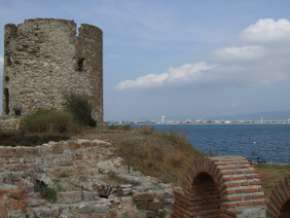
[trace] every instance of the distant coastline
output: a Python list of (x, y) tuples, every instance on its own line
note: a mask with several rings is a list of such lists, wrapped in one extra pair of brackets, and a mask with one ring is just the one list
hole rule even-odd
[[(256, 123), (238, 123), (224, 124), (208, 123), (202, 124), (204, 123), (198, 124), (164, 124), (156, 123), (152, 125), (161, 125), (176, 126), (180, 125), (183, 126), (181, 125), (188, 126), (203, 126), (201, 125), (205, 126), (209, 125), (224, 126), (237, 126), (241, 125), (245, 126), (250, 125), (248, 126), (263, 125), (290, 125), (290, 123), (287, 122), (283, 123), (262, 123), (264, 124)], [(141, 125), (142, 127), (142, 124), (138, 124), (136, 125)]]
[(189, 126), (212, 125), (228, 126), (241, 125), (290, 125), (290, 120), (264, 120), (263, 122), (254, 120), (250, 121), (235, 121), (237, 120), (229, 121), (213, 121), (203, 120), (201, 121), (194, 122), (174, 121), (170, 121), (162, 123), (161, 122), (151, 121), (110, 121), (107, 123), (113, 124), (124, 125), (143, 126), (147, 125), (148, 126), (161, 125), (176, 126), (180, 125)]

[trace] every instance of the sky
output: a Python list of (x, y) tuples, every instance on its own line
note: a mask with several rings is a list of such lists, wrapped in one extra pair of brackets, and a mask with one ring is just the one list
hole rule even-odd
[(160, 119), (162, 114), (169, 118), (180, 117), (199, 119), (216, 116), (270, 111), (290, 110), (289, 96), (290, 92), (290, 0), (179, 0), (85, 0), (81, 1), (71, 0), (41, 0), (0, 0), (0, 72), (2, 72), (3, 58), (3, 30), (6, 23), (22, 23), (24, 19), (40, 17), (45, 18), (61, 18), (73, 20), (78, 24), (87, 23), (99, 26), (104, 31), (104, 112), (106, 120), (127, 120)]

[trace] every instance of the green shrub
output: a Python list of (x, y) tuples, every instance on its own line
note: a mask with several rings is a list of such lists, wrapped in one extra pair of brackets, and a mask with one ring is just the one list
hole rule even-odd
[(119, 128), (119, 125), (113, 124), (109, 125), (108, 124), (108, 129), (113, 130), (114, 130)]
[(27, 133), (15, 132), (15, 133), (7, 135), (0, 135), (0, 142), (1, 146), (34, 146), (39, 145), (50, 142), (51, 141), (61, 141), (70, 139), (69, 134), (49, 133), (41, 133), (43, 134), (35, 133)]
[(42, 181), (36, 180), (36, 183), (34, 185), (34, 190), (35, 192), (39, 192), (41, 197), (52, 203), (57, 201), (57, 194), (56, 190), (50, 187)]
[(62, 134), (72, 132), (76, 130), (76, 126), (74, 122), (73, 118), (71, 114), (67, 112), (56, 110), (38, 110), (29, 115), (26, 116), (22, 119), (20, 129), (25, 133), (43, 133), (58, 134)]
[(53, 202), (52, 203), (57, 201), (57, 193), (53, 188), (47, 187), (48, 188), (42, 189), (42, 191), (40, 193), (41, 197), (49, 201), (49, 202)]
[(153, 127), (145, 125), (140, 128), (140, 129), (142, 133), (146, 135), (150, 135), (154, 133), (154, 131)]
[(68, 110), (73, 116), (76, 122), (83, 126), (92, 126), (92, 127), (96, 126), (96, 122), (92, 117), (91, 112), (92, 114), (92, 108), (91, 104), (90, 104), (87, 96), (75, 94), (70, 94), (65, 96), (67, 112)]
[(108, 129), (113, 130), (131, 130), (132, 129), (130, 125), (128, 124), (112, 124), (108, 126)]

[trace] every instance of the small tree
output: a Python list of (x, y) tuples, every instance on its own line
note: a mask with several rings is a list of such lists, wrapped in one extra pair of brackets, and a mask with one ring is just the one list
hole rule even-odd
[(66, 108), (72, 115), (76, 122), (77, 122), (81, 125), (86, 126), (96, 126), (96, 122), (92, 117), (91, 112), (92, 114), (92, 107), (87, 96), (83, 95), (75, 94), (72, 93), (68, 95), (65, 95), (66, 104)]

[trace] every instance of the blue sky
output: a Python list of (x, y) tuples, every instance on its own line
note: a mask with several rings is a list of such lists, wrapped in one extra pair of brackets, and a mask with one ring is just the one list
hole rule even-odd
[(0, 57), (3, 56), (3, 28), (6, 23), (21, 23), (25, 18), (50, 17), (72, 19), (79, 24), (88, 23), (96, 25), (102, 28), (104, 32), (104, 84), (105, 116), (106, 120), (158, 119), (162, 114), (171, 117), (180, 116), (198, 119), (213, 116), (265, 111), (290, 110), (289, 96), (290, 92), (290, 12), (290, 0), (245, 0), (241, 1), (225, 0), (142, 0), (106, 0), (82, 1), (64, 0), (60, 1), (52, 0), (48, 1), (30, 0), (0, 0), (0, 39), (1, 43)]

